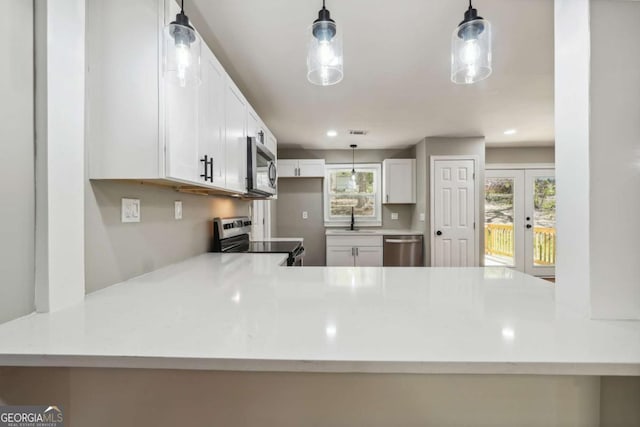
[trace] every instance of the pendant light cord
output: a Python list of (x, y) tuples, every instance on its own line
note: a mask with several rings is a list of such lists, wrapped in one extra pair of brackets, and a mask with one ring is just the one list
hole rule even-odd
[(355, 147), (352, 147), (352, 172), (355, 172)]
[(184, 0), (181, 0), (181, 13), (184, 13)]
[(473, 7), (472, 6), (472, 0), (469, 0), (469, 9), (470, 11)]

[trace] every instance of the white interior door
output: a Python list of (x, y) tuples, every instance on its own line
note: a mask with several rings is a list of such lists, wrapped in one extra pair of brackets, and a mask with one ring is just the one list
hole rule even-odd
[(555, 173), (554, 169), (534, 169), (525, 171), (525, 273), (537, 276), (555, 276), (556, 251), (557, 246), (556, 233), (556, 196)]
[(432, 160), (432, 209), (432, 266), (463, 267), (478, 265), (475, 258), (476, 248), (476, 235), (474, 227), (474, 222), (476, 213), (475, 200), (475, 161), (471, 159), (461, 159), (441, 160)]

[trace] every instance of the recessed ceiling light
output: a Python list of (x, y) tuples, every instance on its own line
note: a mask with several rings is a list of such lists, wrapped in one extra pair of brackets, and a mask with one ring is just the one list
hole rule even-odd
[(327, 130), (327, 136), (330, 137), (336, 137), (337, 135), (337, 131), (333, 130), (329, 130), (328, 132)]
[(517, 130), (515, 129), (509, 129), (504, 131), (504, 135), (515, 135), (517, 132)]

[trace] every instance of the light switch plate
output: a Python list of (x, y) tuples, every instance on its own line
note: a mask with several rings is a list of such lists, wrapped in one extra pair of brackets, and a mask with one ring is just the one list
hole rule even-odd
[(175, 220), (181, 220), (182, 218), (183, 212), (182, 201), (174, 201), (174, 216)]
[(425, 220), (425, 213), (420, 213), (419, 216), (419, 220), (424, 222)]
[(122, 198), (121, 213), (121, 223), (133, 223), (140, 222), (141, 214), (141, 209), (140, 200), (138, 199)]
[(398, 213), (391, 213), (391, 219), (394, 220), (398, 220), (399, 216)]
[(307, 211), (303, 211), (302, 214), (302, 218), (304, 219), (308, 219), (308, 213)]

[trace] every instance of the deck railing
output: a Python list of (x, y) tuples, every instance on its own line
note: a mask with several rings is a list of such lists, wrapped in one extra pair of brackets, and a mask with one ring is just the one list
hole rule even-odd
[[(499, 224), (487, 223), (485, 226), (485, 254), (509, 257), (514, 257), (514, 229), (513, 224)], [(556, 232), (555, 228), (543, 227), (534, 227), (534, 234), (533, 238), (534, 250), (534, 264), (539, 265), (554, 265), (556, 256)]]

